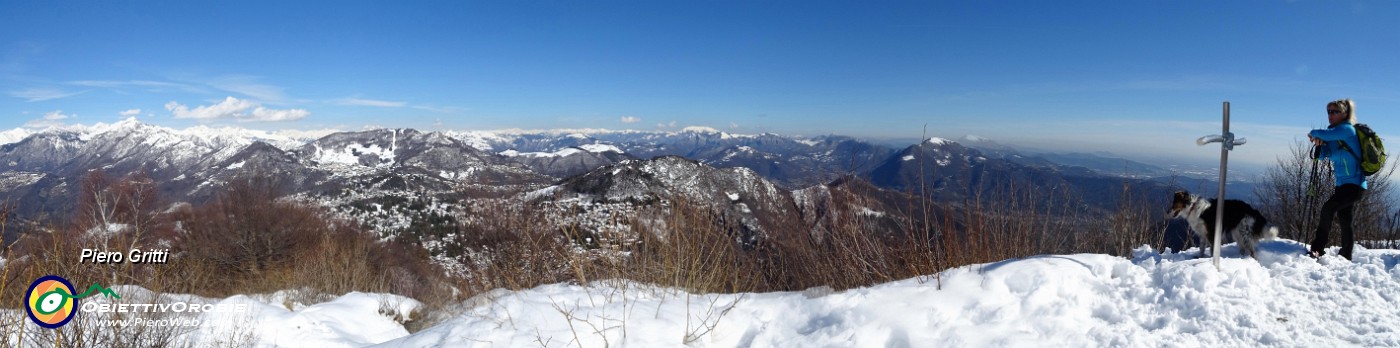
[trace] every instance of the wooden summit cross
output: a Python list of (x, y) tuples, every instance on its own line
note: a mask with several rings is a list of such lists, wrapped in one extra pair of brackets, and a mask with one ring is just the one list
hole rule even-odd
[(1219, 173), (1219, 189), (1215, 207), (1216, 211), (1212, 262), (1219, 271), (1220, 250), (1223, 231), (1223, 218), (1227, 172), (1228, 153), (1237, 145), (1242, 145), (1246, 143), (1246, 139), (1242, 138), (1236, 139), (1234, 134), (1229, 131), (1230, 121), (1230, 105), (1227, 100), (1223, 105), (1222, 135), (1210, 135), (1197, 139), (1197, 144), (1203, 146), (1209, 143), (1221, 142), (1221, 161)]

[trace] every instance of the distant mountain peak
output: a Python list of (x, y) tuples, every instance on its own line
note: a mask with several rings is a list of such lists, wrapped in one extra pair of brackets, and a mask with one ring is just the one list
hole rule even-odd
[(142, 129), (163, 130), (174, 131), (168, 128), (146, 124), (133, 117), (130, 117), (123, 120), (112, 123), (99, 123), (89, 126), (81, 126), (83, 125), (72, 126), (71, 130), (84, 134), (86, 139), (103, 134), (115, 132), (130, 132)]
[(201, 124), (181, 129), (146, 123), (135, 117), (129, 117), (112, 123), (100, 122), (88, 125), (78, 124), (64, 125), (41, 128), (22, 127), (0, 132), (0, 144), (17, 143), (32, 135), (63, 133), (73, 134), (83, 141), (89, 141), (96, 137), (106, 134), (132, 134), (142, 132), (186, 139), (208, 144), (220, 144), (226, 146), (238, 146), (254, 141), (263, 141), (284, 150), (293, 149), (314, 140), (341, 131), (333, 129), (311, 130), (287, 130), (267, 131), (227, 126), (214, 127), (205, 124)]
[(117, 122), (112, 125), (113, 127), (122, 128), (132, 128), (139, 127), (146, 124), (138, 120), (136, 117), (132, 116)]
[(27, 128), (16, 128), (6, 131), (0, 132), (0, 145), (14, 143), (18, 142), (35, 133)]
[(551, 152), (521, 152), (513, 149), (500, 152), (499, 154), (508, 157), (566, 157), (581, 153), (603, 153), (612, 152), (620, 154), (627, 153), (614, 145), (598, 143), (592, 144), (584, 144), (576, 146), (570, 146)]
[(721, 134), (722, 132), (716, 129), (711, 127), (699, 126), (689, 126), (682, 129), (682, 132), (699, 133)]
[(958, 140), (968, 142), (985, 142), (992, 141), (991, 139), (972, 134), (968, 134), (964, 136)]
[(1013, 147), (1002, 144), (994, 140), (989, 138), (971, 134), (966, 134), (959, 141), (966, 146), (976, 149), (987, 155), (994, 157), (1019, 157), (1022, 155)]

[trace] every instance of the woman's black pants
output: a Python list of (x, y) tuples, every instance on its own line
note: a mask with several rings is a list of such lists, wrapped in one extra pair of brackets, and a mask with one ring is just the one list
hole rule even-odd
[(1359, 185), (1351, 184), (1345, 184), (1337, 187), (1332, 196), (1323, 204), (1318, 226), (1315, 232), (1315, 237), (1311, 244), (1311, 251), (1316, 252), (1320, 255), (1328, 244), (1329, 236), (1334, 216), (1339, 219), (1341, 234), (1341, 246), (1339, 254), (1350, 261), (1354, 245), (1353, 222), (1353, 214), (1355, 203), (1361, 199), (1364, 191)]

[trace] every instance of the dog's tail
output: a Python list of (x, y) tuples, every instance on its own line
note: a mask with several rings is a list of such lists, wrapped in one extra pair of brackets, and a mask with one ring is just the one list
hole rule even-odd
[(1263, 234), (1260, 239), (1277, 239), (1279, 232), (1277, 227), (1272, 225), (1268, 225), (1265, 229)]

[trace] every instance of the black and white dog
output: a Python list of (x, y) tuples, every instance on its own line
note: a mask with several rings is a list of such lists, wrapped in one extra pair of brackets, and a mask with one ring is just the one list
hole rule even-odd
[[(1262, 214), (1245, 202), (1238, 200), (1226, 200), (1223, 219), (1224, 231), (1239, 245), (1242, 255), (1254, 257), (1259, 240), (1276, 238), (1278, 234), (1277, 228), (1269, 224)], [(1185, 191), (1179, 191), (1174, 194), (1169, 216), (1183, 218), (1187, 220), (1194, 234), (1204, 237), (1201, 241), (1202, 256), (1206, 255), (1206, 247), (1213, 244), (1216, 218), (1216, 199), (1205, 199)]]

